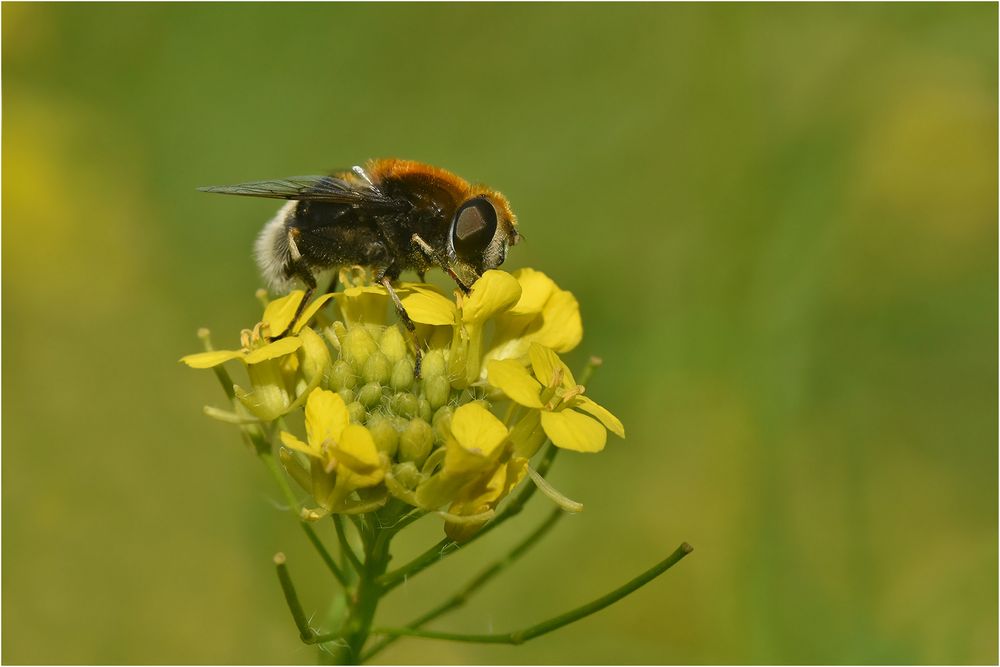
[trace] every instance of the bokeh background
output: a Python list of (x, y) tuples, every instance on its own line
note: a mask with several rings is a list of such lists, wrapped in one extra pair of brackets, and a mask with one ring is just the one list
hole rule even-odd
[[(5, 5), (3, 9), (2, 661), (9, 663), (311, 663), (316, 654), (299, 643), (273, 574), (271, 554), (288, 552), (307, 607), (322, 610), (331, 584), (263, 471), (232, 429), (203, 417), (202, 404), (224, 405), (215, 379), (175, 361), (200, 347), (194, 333), (203, 324), (229, 345), (258, 314), (250, 246), (276, 203), (203, 195), (195, 186), (321, 171), (384, 155), (421, 159), (499, 188), (511, 198), (527, 238), (506, 265), (541, 267), (581, 300), (587, 336), (572, 361), (597, 353), (606, 360), (590, 391), (623, 418), (630, 434), (598, 456), (561, 456), (551, 479), (587, 507), (439, 629), (484, 632), (522, 627), (617, 586), (687, 540), (696, 551), (676, 569), (598, 616), (517, 648), (402, 640), (379, 659), (405, 663), (996, 663), (998, 659), (997, 252), (997, 6), (993, 4), (786, 5)], [(400, 623), (426, 608), (544, 515), (539, 500), (526, 516), (398, 590), (383, 606), (383, 622)], [(400, 559), (440, 539), (440, 525), (425, 519), (400, 546)]]

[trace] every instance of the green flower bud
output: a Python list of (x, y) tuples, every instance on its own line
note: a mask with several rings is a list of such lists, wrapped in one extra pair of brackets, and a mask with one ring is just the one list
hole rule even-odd
[(362, 377), (366, 382), (371, 383), (386, 384), (389, 380), (393, 370), (392, 366), (388, 358), (380, 351), (376, 350), (370, 354), (363, 366), (362, 373)]
[(403, 461), (412, 461), (417, 467), (421, 466), (429, 454), (433, 445), (434, 439), (432, 427), (422, 419), (417, 418), (411, 420), (400, 436), (398, 448), (398, 458)]
[(347, 331), (342, 340), (342, 355), (352, 366), (355, 371), (360, 373), (370, 355), (377, 350), (377, 343), (368, 331), (363, 326), (356, 326)]
[(324, 336), (334, 349), (340, 353), (342, 350), (342, 341), (346, 338), (347, 330), (345, 324), (340, 321), (335, 321), (332, 325), (326, 328), (323, 332)]
[(376, 446), (379, 451), (385, 453), (390, 459), (395, 456), (398, 446), (399, 434), (389, 418), (381, 415), (377, 415), (370, 417), (366, 425), (372, 436)]
[(346, 406), (352, 423), (363, 423), (367, 414), (365, 407), (361, 403), (354, 401)]
[(299, 366), (303, 376), (308, 382), (312, 382), (318, 376), (322, 377), (330, 368), (332, 363), (329, 349), (321, 336), (308, 327), (304, 327), (299, 335), (302, 345), (297, 352), (299, 360)]
[(420, 473), (416, 465), (412, 462), (404, 462), (396, 464), (392, 468), (392, 475), (399, 483), (409, 490), (413, 490), (424, 480), (424, 476)]
[(450, 426), (452, 417), (454, 410), (451, 406), (446, 405), (438, 409), (433, 416), (432, 423), (435, 433), (439, 441), (446, 441), (450, 432)]
[(400, 392), (394, 395), (391, 401), (391, 407), (395, 414), (409, 419), (417, 415), (419, 407), (418, 399), (412, 393)]
[(432, 409), (436, 410), (447, 403), (451, 392), (451, 387), (450, 383), (446, 377), (442, 375), (431, 376), (424, 379), (424, 393)]
[(437, 376), (442, 376), (446, 375), (446, 363), (444, 355), (441, 350), (431, 350), (424, 355), (422, 362), (421, 374), (425, 381), (430, 378)]
[(349, 404), (355, 400), (355, 392), (351, 389), (345, 389), (340, 390), (337, 392), (343, 400), (345, 404)]
[(407, 427), (410, 421), (406, 418), (398, 416), (388, 416), (388, 418), (395, 429), (396, 429), (397, 433), (402, 433)]
[(418, 402), (418, 416), (426, 422), (431, 422), (433, 411), (429, 402), (424, 398), (420, 398)]
[(381, 350), (390, 361), (395, 363), (407, 357), (408, 355), (408, 346), (406, 340), (398, 326), (387, 326), (384, 331), (379, 342)]
[(407, 391), (412, 387), (414, 380), (414, 369), (412, 363), (407, 359), (399, 359), (393, 367), (390, 382), (390, 386), (396, 391)]
[(338, 391), (342, 389), (353, 389), (357, 383), (357, 379), (354, 371), (349, 363), (342, 359), (334, 363), (330, 372), (330, 385), (333, 390)]
[(422, 474), (429, 476), (433, 475), (444, 462), (446, 455), (446, 447), (441, 446), (436, 448), (426, 459), (421, 469)]
[(358, 401), (367, 408), (373, 408), (381, 402), (382, 398), (382, 387), (378, 383), (370, 382), (361, 387), (357, 396)]

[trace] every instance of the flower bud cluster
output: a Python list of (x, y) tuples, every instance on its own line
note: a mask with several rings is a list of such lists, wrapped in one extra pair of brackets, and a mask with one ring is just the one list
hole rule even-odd
[[(426, 283), (403, 283), (396, 289), (417, 330), (411, 335), (395, 320), (386, 289), (341, 273), (348, 287), (305, 304), (299, 291), (267, 303), (260, 323), (241, 336), (242, 349), (189, 355), (181, 360), (194, 368), (213, 368), (238, 360), (246, 369), (250, 388), (234, 385), (235, 424), (254, 418), (270, 433), (279, 433), (282, 446), (279, 455), (287, 473), (313, 500), (303, 516), (313, 519), (332, 513), (363, 513), (376, 510), (393, 498), (425, 511), (441, 512), (452, 539), (464, 539), (491, 517), (496, 506), (529, 472), (529, 461), (546, 439), (564, 449), (595, 453), (604, 447), (607, 430), (624, 437), (623, 427), (613, 415), (586, 396), (558, 355), (577, 346), (583, 334), (576, 299), (539, 271), (523, 269), (513, 274), (489, 270), (466, 295), (456, 292), (454, 300)], [(304, 439), (289, 430), (290, 416), (304, 411)]]

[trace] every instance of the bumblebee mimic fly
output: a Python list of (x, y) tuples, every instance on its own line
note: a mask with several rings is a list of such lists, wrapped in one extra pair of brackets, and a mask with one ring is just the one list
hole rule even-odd
[(289, 200), (259, 234), (255, 247), (256, 260), (266, 281), (274, 291), (287, 291), (297, 279), (312, 293), (320, 275), (340, 267), (358, 265), (371, 269), (375, 279), (387, 289), (403, 322), (411, 332), (415, 329), (391, 283), (405, 270), (415, 270), (421, 277), (432, 267), (442, 268), (465, 293), (483, 272), (503, 264), (509, 247), (520, 241), (516, 220), (504, 195), (483, 185), (473, 185), (446, 170), (414, 161), (394, 159), (376, 159), (333, 175), (297, 177), (200, 188), (205, 192)]

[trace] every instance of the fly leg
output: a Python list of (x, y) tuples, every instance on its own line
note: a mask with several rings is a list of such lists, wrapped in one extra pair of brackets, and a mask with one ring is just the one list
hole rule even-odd
[(392, 286), (390, 279), (382, 271), (382, 275), (376, 279), (387, 291), (393, 302), (396, 310), (400, 318), (408, 331), (413, 343), (415, 352), (415, 362), (414, 375), (418, 380), (421, 376), (421, 372), (422, 352), (420, 343), (416, 335), (416, 328), (414, 323), (405, 309), (397, 293)]
[(288, 328), (284, 331), (276, 335), (271, 334), (272, 339), (277, 340), (284, 337), (290, 333), (295, 322), (299, 319), (317, 288), (317, 283), (312, 273), (301, 263), (296, 263), (292, 271), (292, 276), (301, 280), (306, 286), (305, 294), (300, 302)]
[(471, 286), (466, 286), (464, 282), (460, 279), (440, 252), (436, 250), (432, 247), (417, 234), (411, 235), (411, 241), (424, 253), (426, 257), (448, 273), (448, 274), (465, 294), (469, 294), (471, 290)]

